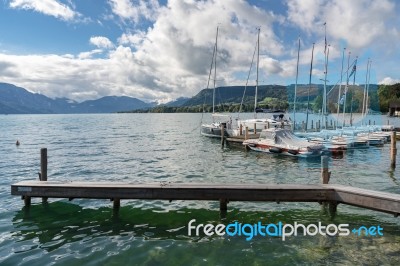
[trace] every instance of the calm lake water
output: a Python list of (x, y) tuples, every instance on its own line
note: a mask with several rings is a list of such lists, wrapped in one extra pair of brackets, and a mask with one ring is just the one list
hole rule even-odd
[[(200, 114), (95, 114), (87, 115), (0, 115), (0, 201), (0, 265), (7, 265), (194, 265), (244, 265), (345, 264), (400, 265), (400, 219), (391, 215), (339, 204), (337, 216), (332, 220), (321, 211), (318, 203), (254, 203), (232, 202), (228, 204), (227, 218), (219, 218), (219, 202), (122, 200), (119, 216), (114, 216), (111, 202), (107, 200), (72, 200), (50, 199), (48, 205), (42, 205), (39, 199), (33, 199), (29, 213), (24, 209), (22, 199), (10, 195), (10, 185), (19, 181), (37, 179), (40, 166), (40, 148), (48, 147), (48, 180), (64, 181), (180, 182), (235, 183), (283, 183), (316, 184), (320, 182), (320, 159), (299, 159), (249, 152), (240, 147), (228, 147), (221, 149), (219, 141), (199, 136)], [(243, 223), (294, 223), (313, 224), (346, 223), (352, 226), (381, 226), (384, 230), (384, 236), (303, 236), (291, 237), (284, 241), (278, 237), (264, 237), (258, 236), (247, 242), (244, 237), (214, 236), (187, 236), (187, 224), (192, 219), (196, 219), (198, 223), (226, 224), (237, 221)], [(400, 169), (390, 170), (389, 145), (385, 146), (349, 151), (340, 158), (330, 158), (331, 183), (340, 184), (400, 194)], [(370, 119), (378, 124), (387, 124), (388, 117), (371, 115)], [(389, 123), (400, 126), (399, 119), (390, 119)], [(305, 116), (300, 114), (295, 118), (299, 122)], [(17, 139), (22, 143), (18, 148), (15, 144)]]

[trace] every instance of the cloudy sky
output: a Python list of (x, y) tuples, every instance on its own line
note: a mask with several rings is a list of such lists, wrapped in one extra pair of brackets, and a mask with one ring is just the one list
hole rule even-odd
[[(400, 80), (400, 51), (398, 47), (400, 38), (400, 2), (393, 0), (287, 0), (283, 1), (267, 0), (252, 1), (230, 0), (84, 0), (0, 0), (0, 82), (12, 83), (53, 98), (65, 97), (79, 101), (110, 95), (126, 95), (148, 101), (164, 102), (183, 96), (191, 97), (207, 86), (217, 26), (219, 27), (216, 86), (231, 85), (245, 85), (257, 38), (257, 28), (260, 27), (260, 83), (289, 85), (295, 82), (298, 37), (301, 41), (299, 82), (308, 84), (312, 44), (315, 43), (313, 82), (319, 83), (324, 74), (325, 24), (326, 21), (326, 40), (329, 45), (328, 85), (339, 81), (343, 49), (346, 48), (346, 64), (349, 50), (352, 62), (358, 55), (356, 83), (364, 84), (368, 58), (372, 59), (371, 83), (394, 83)], [(249, 84), (255, 84), (254, 70), (250, 76)]]

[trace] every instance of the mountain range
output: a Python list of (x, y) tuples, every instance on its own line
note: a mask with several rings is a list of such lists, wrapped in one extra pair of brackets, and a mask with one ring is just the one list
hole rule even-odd
[[(0, 114), (57, 114), (61, 113), (65, 114), (74, 113), (110, 113), (130, 111), (141, 110), (148, 110), (158, 105), (155, 103), (147, 103), (135, 98), (124, 96), (108, 96), (95, 100), (88, 100), (80, 103), (66, 98), (59, 98), (53, 99), (41, 94), (36, 93), (32, 93), (25, 89), (8, 83), (0, 83)], [(215, 104), (238, 103), (242, 101), (246, 104), (253, 104), (255, 96), (255, 86), (226, 86), (216, 88), (215, 93)], [(203, 89), (196, 95), (190, 98), (181, 97), (173, 101), (159, 106), (162, 107), (188, 107), (206, 105), (212, 106), (213, 100), (213, 89)], [(291, 102), (293, 101), (294, 93), (294, 85), (283, 86), (279, 85), (262, 85), (258, 87), (258, 100), (260, 101), (268, 97)], [(321, 94), (323, 89), (323, 85), (314, 85), (309, 89), (309, 85), (299, 85), (297, 89), (297, 100), (301, 102), (307, 100), (309, 91), (311, 101)], [(333, 99), (337, 99), (337, 92), (330, 95)], [(372, 85), (373, 90), (376, 91), (377, 85)], [(329, 91), (332, 86), (327, 86)]]
[(65, 98), (60, 98), (52, 99), (44, 95), (30, 92), (23, 88), (7, 83), (0, 83), (0, 114), (55, 114), (62, 113), (66, 114), (71, 113), (110, 113), (122, 111), (149, 108), (154, 107), (156, 103), (146, 103), (138, 99), (125, 96), (108, 96), (95, 100), (90, 100), (79, 103), (75, 101)]

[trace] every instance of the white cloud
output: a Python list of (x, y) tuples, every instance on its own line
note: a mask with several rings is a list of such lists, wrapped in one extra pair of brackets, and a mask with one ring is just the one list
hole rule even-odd
[[(86, 52), (83, 52), (79, 53), (78, 58), (81, 59), (87, 59), (92, 58), (93, 55), (98, 54), (100, 54), (104, 51), (101, 49), (94, 49), (94, 50)], [(71, 58), (70, 56), (69, 58)]]
[(90, 39), (90, 43), (98, 47), (99, 48), (103, 48), (107, 49), (115, 47), (114, 46), (114, 45), (107, 37), (99, 36), (92, 36)]
[(148, 20), (154, 21), (157, 16), (158, 10), (160, 8), (159, 4), (157, 0), (138, 0), (134, 1), (126, 0), (109, 0), (110, 5), (114, 14), (115, 14), (124, 20), (132, 20), (137, 24), (142, 17)]
[(321, 36), (324, 32), (323, 24), (327, 22), (327, 28), (328, 42), (334, 42), (338, 40), (345, 40), (349, 47), (358, 48), (364, 47), (379, 39), (379, 37), (387, 37), (384, 35), (390, 27), (392, 19), (396, 16), (395, 5), (391, 0), (376, 1), (372, 0), (343, 1), (339, 0), (327, 0), (323, 1), (315, 0), (305, 0), (301, 1), (295, 0), (288, 0), (288, 20), (303, 30), (309, 33), (316, 32)]
[(388, 85), (392, 85), (398, 83), (400, 83), (400, 79), (395, 79), (390, 77), (387, 77), (383, 78), (380, 82), (379, 80), (378, 84)]
[(11, 0), (9, 5), (12, 8), (18, 9), (33, 10), (37, 12), (56, 17), (56, 18), (61, 19), (66, 21), (70, 21), (80, 16), (80, 14), (73, 10), (68, 6), (56, 0)]

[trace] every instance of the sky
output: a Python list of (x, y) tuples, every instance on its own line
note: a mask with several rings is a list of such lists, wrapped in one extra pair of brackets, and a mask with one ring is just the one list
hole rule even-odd
[(272, 84), (289, 85), (295, 83), (299, 38), (300, 46), (298, 84), (308, 84), (313, 42), (315, 45), (311, 83), (322, 83), (324, 78), (325, 55), (328, 54), (327, 85), (333, 85), (340, 81), (342, 61), (347, 70), (347, 62), (357, 60), (356, 84), (366, 84), (367, 64), (371, 59), (370, 83), (389, 84), (400, 82), (400, 15), (400, 1), (392, 0), (286, 0), (282, 1), (268, 0), (251, 1), (233, 0), (161, 0), (4, 0), (0, 0), (0, 82), (11, 83), (52, 98), (65, 97), (79, 102), (111, 95), (133, 97), (146, 101), (168, 102), (179, 97), (192, 97), (207, 86), (217, 28), (219, 29), (218, 40), (216, 86), (246, 85), (256, 85), (255, 66), (250, 69), (257, 40), (257, 33), (260, 29), (259, 84)]

